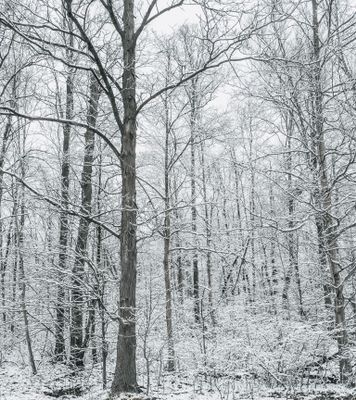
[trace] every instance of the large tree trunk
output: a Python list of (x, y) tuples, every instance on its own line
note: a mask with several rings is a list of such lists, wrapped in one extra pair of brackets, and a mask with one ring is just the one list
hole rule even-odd
[[(71, 362), (78, 367), (82, 367), (85, 349), (88, 339), (83, 339), (83, 308), (84, 304), (83, 287), (84, 269), (86, 257), (87, 244), (90, 224), (86, 216), (89, 216), (91, 212), (92, 194), (92, 175), (94, 155), (95, 135), (92, 129), (87, 128), (85, 135), (85, 146), (81, 185), (82, 187), (81, 212), (84, 216), (80, 218), (79, 224), (78, 233), (75, 249), (75, 258), (73, 272), (72, 307), (71, 314)], [(101, 89), (94, 75), (91, 75), (90, 86), (90, 96), (88, 108), (87, 125), (91, 127), (95, 127), (98, 113), (98, 103)], [(92, 312), (89, 319), (89, 328), (93, 317)], [(89, 335), (88, 331), (86, 337)]]
[(138, 392), (136, 372), (136, 292), (137, 270), (137, 216), (136, 193), (136, 120), (137, 114), (136, 93), (135, 50), (136, 45), (134, 29), (134, 0), (124, 0), (123, 27), (123, 63), (122, 95), (124, 111), (124, 117), (121, 135), (121, 169), (122, 177), (121, 224), (120, 249), (121, 271), (119, 309), (119, 327), (116, 366), (111, 391), (113, 396), (123, 392)]

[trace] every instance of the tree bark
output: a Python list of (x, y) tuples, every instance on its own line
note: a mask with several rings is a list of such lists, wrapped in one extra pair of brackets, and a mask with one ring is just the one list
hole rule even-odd
[[(56, 361), (64, 361), (65, 357), (65, 340), (64, 336), (65, 324), (65, 288), (63, 284), (63, 279), (67, 266), (67, 254), (69, 229), (68, 225), (69, 221), (68, 215), (69, 191), (70, 151), (70, 141), (71, 127), (70, 123), (65, 123), (63, 129), (62, 159), (61, 172), (61, 208), (59, 226), (59, 240), (58, 283), (56, 306), (55, 346), (54, 352)], [(69, 68), (66, 79), (66, 100), (65, 119), (70, 121), (73, 117), (74, 99), (73, 89), (74, 81), (74, 72), (73, 68)], [(73, 48), (73, 37), (71, 34), (69, 40), (69, 45)], [(67, 58), (71, 61), (72, 53), (68, 49)], [(72, 31), (72, 24), (68, 19), (68, 26), (70, 31)]]
[[(88, 340), (89, 330), (83, 339), (83, 309), (84, 305), (83, 284), (87, 245), (90, 223), (86, 216), (90, 215), (91, 211), (92, 195), (92, 176), (95, 142), (95, 133), (89, 127), (85, 133), (85, 145), (84, 158), (81, 182), (82, 189), (81, 202), (81, 212), (84, 216), (80, 218), (76, 244), (75, 249), (75, 258), (73, 272), (72, 292), (71, 327), (71, 335), (70, 339), (71, 345), (71, 363), (77, 367), (83, 367), (84, 355)], [(98, 114), (98, 105), (101, 89), (97, 80), (93, 73), (90, 78), (90, 95), (88, 107), (87, 125), (91, 127), (95, 127)], [(91, 309), (89, 323), (92, 323), (93, 314)]]
[(136, 192), (136, 119), (137, 115), (136, 92), (136, 77), (135, 56), (136, 44), (135, 33), (134, 0), (124, 0), (122, 44), (123, 48), (123, 61), (122, 96), (124, 112), (123, 128), (121, 134), (121, 157), (120, 161), (122, 177), (121, 212), (120, 258), (121, 264), (120, 294), (119, 305), (119, 327), (116, 366), (111, 391), (112, 395), (117, 395), (123, 392), (138, 392), (136, 372), (136, 292), (137, 270), (137, 215)]

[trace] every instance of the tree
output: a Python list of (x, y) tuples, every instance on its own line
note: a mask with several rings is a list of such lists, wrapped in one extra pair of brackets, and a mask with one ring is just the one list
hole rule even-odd
[[(86, 216), (91, 215), (92, 203), (92, 176), (94, 157), (95, 139), (95, 135), (91, 128), (87, 128), (85, 135), (85, 145), (81, 184), (82, 189), (81, 200), (81, 212), (83, 216), (80, 218), (75, 249), (75, 257), (73, 271), (72, 306), (71, 315), (71, 356), (73, 364), (78, 367), (83, 367), (84, 359), (84, 353), (89, 341), (91, 327), (93, 324), (93, 310), (89, 310), (88, 324), (86, 328), (85, 336), (83, 339), (83, 312), (84, 298), (83, 294), (84, 268), (87, 257), (86, 254), (90, 223)], [(98, 115), (99, 101), (101, 89), (94, 75), (90, 75), (90, 92), (88, 104), (87, 119), (87, 125), (95, 128)]]
[[(63, 129), (62, 159), (61, 170), (61, 203), (59, 239), (58, 271), (59, 269), (58, 283), (62, 280), (67, 267), (67, 255), (69, 228), (68, 208), (69, 204), (69, 190), (70, 182), (69, 178), (70, 170), (70, 152), (71, 132), (72, 128), (69, 121), (73, 119), (74, 101), (74, 85), (75, 71), (72, 67), (68, 67), (66, 82), (65, 115), (63, 116), (68, 122), (64, 124)], [(60, 284), (58, 286), (56, 312), (56, 328), (55, 347), (54, 351), (57, 361), (63, 361), (65, 357), (65, 341), (64, 337), (65, 321), (65, 290), (64, 285)], [(74, 46), (73, 29), (72, 22), (65, 16), (64, 23), (69, 32), (68, 45), (68, 49), (66, 52), (66, 58), (69, 65), (73, 60), (73, 54), (70, 48)]]

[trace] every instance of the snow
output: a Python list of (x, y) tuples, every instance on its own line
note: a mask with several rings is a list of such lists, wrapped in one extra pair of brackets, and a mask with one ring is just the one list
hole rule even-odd
[[(74, 378), (69, 377), (67, 368), (50, 365), (43, 365), (36, 376), (32, 376), (29, 369), (7, 363), (0, 366), (0, 400), (46, 400), (58, 398), (64, 400), (109, 400), (109, 390), (102, 390), (100, 382), (100, 370), (85, 371), (80, 377)], [(236, 386), (233, 391), (223, 384), (214, 390), (202, 386), (198, 387), (183, 381), (168, 378), (165, 384), (153, 391), (149, 397), (142, 395), (123, 394), (114, 400), (242, 400), (285, 400), (289, 399), (300, 400), (356, 400), (356, 390), (346, 388), (341, 385), (333, 385), (302, 391), (295, 390), (294, 392), (284, 393), (265, 389), (264, 393), (252, 387), (249, 393), (240, 386)], [(68, 395), (56, 397), (45, 394), (53, 390), (72, 386), (80, 385), (83, 392), (81, 396)]]

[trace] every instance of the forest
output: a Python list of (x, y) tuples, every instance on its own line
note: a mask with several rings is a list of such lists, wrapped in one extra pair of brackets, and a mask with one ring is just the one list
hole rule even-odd
[(356, 2), (345, 0), (0, 0), (0, 400), (48, 400), (53, 398), (91, 400), (270, 400), (275, 399), (356, 400)]

